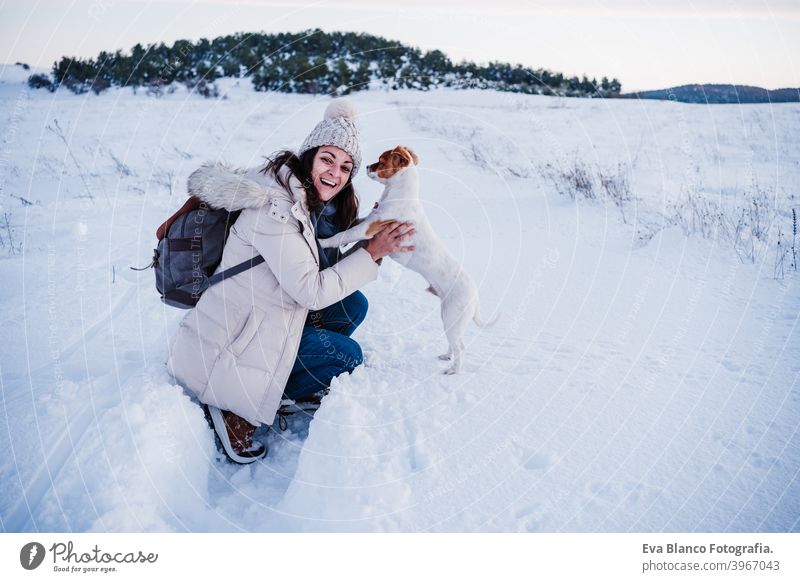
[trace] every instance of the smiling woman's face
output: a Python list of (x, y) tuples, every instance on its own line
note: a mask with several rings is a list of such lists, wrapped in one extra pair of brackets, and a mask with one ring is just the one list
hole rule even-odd
[(349, 179), (353, 169), (353, 158), (343, 150), (335, 146), (321, 146), (315, 155), (313, 160), (311, 174), (312, 180), (321, 200), (327, 202), (340, 192)]

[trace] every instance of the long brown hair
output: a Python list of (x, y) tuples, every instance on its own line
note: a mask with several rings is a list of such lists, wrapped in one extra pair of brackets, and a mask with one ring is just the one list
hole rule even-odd
[[(285, 164), (291, 174), (295, 176), (302, 184), (306, 195), (306, 202), (310, 210), (320, 212), (325, 204), (320, 198), (311, 176), (314, 157), (320, 147), (316, 147), (305, 152), (299, 157), (293, 152), (289, 150), (282, 150), (271, 156), (261, 172), (265, 174), (271, 173), (283, 188), (289, 191), (290, 187), (288, 181), (279, 176), (279, 171)], [(332, 200), (337, 209), (334, 221), (340, 231), (345, 230), (354, 225), (358, 218), (358, 200), (352, 182), (352, 174), (342, 189)]]

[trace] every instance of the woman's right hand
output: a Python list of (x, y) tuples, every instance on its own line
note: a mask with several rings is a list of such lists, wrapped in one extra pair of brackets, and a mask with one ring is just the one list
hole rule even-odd
[(401, 243), (410, 237), (416, 232), (412, 222), (391, 222), (375, 235), (373, 237), (365, 247), (375, 261), (393, 253), (414, 251), (414, 245), (404, 246)]

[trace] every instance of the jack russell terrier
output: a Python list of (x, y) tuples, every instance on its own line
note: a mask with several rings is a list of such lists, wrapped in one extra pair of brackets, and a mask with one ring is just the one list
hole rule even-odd
[(478, 293), (474, 282), (452, 255), (447, 250), (426, 218), (419, 197), (418, 157), (408, 148), (399, 146), (380, 155), (379, 161), (367, 167), (368, 177), (386, 185), (383, 194), (371, 213), (356, 226), (326, 239), (319, 239), (320, 245), (324, 248), (338, 247), (362, 240), (370, 239), (386, 225), (397, 221), (413, 223), (416, 230), (414, 237), (415, 251), (399, 253), (389, 255), (392, 259), (423, 276), (431, 286), (426, 290), (441, 298), (441, 315), (449, 346), (448, 353), (438, 357), (444, 360), (452, 360), (452, 366), (446, 370), (446, 374), (460, 373), (464, 347), (463, 336), (470, 319), (482, 328), (491, 325), (497, 320), (499, 313), (489, 322), (484, 322), (480, 319)]

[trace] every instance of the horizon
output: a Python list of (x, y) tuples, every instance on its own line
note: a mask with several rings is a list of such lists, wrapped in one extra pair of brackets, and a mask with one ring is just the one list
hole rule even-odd
[[(60, 57), (95, 58), (100, 51), (129, 53), (134, 44), (172, 43), (180, 39), (195, 41), (238, 33), (297, 33), (318, 28), (324, 32), (354, 32), (378, 36), (426, 51), (439, 49), (454, 62), (465, 60), (481, 64), (498, 61), (580, 77), (619, 79), (624, 93), (698, 84), (720, 84), (778, 89), (800, 87), (800, 72), (796, 55), (800, 54), (800, 7), (789, 0), (762, 2), (755, 0), (680, 0), (665, 8), (628, 0), (595, 1), (591, 0), (541, 1), (519, 4), (510, 0), (497, 0), (489, 13), (476, 2), (406, 0), (401, 8), (361, 0), (301, 2), (289, 5), (279, 0), (241, 0), (227, 4), (217, 0), (198, 4), (183, 0), (165, 2), (76, 0), (67, 6), (52, 0), (41, 0), (32, 6), (18, 0), (4, 3), (4, 17), (0, 25), (0, 60), (10, 64), (21, 62), (38, 69), (49, 69)], [(445, 16), (448, 26), (440, 24)]]

